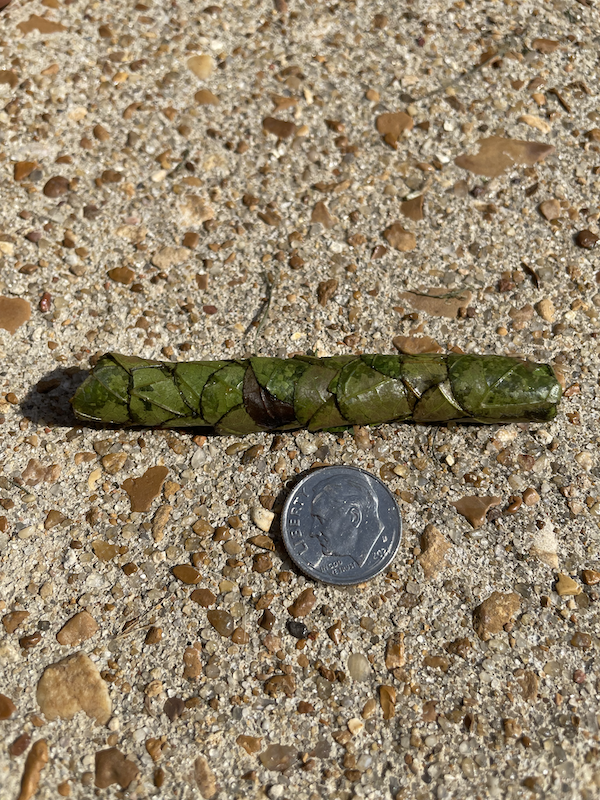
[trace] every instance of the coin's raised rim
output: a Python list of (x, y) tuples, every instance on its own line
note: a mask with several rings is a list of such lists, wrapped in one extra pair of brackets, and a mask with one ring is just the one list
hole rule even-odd
[[(283, 506), (280, 519), (280, 527), (282, 540), (287, 554), (296, 567), (305, 575), (318, 582), (333, 586), (351, 586), (372, 580), (390, 566), (397, 554), (402, 538), (403, 528), (401, 512), (397, 502), (391, 491), (381, 479), (367, 470), (353, 465), (328, 465), (309, 470), (297, 480), (289, 491)], [(392, 501), (398, 521), (397, 544), (392, 549), (387, 560), (383, 564), (378, 572), (368, 577), (356, 580), (341, 579), (334, 581), (324, 580), (322, 574), (297, 560), (292, 553), (288, 542), (289, 536), (288, 526), (286, 522), (287, 514), (293, 498), (301, 489), (303, 485), (313, 479), (316, 474), (322, 474), (330, 471), (351, 471), (360, 473), (380, 484)]]

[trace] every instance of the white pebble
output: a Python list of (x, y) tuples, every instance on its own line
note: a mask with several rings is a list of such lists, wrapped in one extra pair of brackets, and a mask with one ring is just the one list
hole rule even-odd
[(273, 512), (261, 507), (254, 507), (251, 512), (251, 516), (252, 520), (262, 531), (267, 532), (270, 530), (275, 515)]

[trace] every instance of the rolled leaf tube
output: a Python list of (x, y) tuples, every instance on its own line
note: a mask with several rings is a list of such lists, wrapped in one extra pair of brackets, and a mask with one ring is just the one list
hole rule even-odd
[(562, 390), (550, 366), (511, 357), (449, 354), (336, 356), (323, 358), (299, 355), (289, 359), (261, 357), (233, 360), (168, 363), (110, 353), (101, 357), (72, 399), (73, 412), (81, 420), (136, 426), (162, 427), (209, 426), (222, 435), (306, 428), (311, 431), (340, 429), (348, 426), (410, 421), (424, 423), (455, 421), (486, 423), (521, 422), (545, 422), (554, 418)]

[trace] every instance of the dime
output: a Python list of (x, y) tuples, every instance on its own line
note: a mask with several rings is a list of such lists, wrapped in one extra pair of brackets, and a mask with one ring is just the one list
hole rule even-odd
[(350, 466), (331, 466), (313, 470), (299, 480), (285, 501), (281, 519), (282, 537), (289, 556), (302, 572), (314, 579), (334, 585), (351, 585), (371, 579), (390, 565), (398, 549), (401, 538), (401, 516), (395, 499), (385, 484), (365, 470)]

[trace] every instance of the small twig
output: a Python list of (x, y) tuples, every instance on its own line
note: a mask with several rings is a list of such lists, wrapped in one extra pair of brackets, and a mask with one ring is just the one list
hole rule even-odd
[(450, 87), (465, 83), (471, 80), (485, 67), (502, 58), (511, 48), (514, 44), (519, 42), (518, 37), (510, 36), (498, 50), (492, 53), (480, 63), (475, 65), (459, 76), (442, 82), (439, 87), (433, 90), (419, 98), (417, 98), (412, 102), (417, 103), (429, 99), (446, 91)]
[(254, 349), (256, 349), (256, 342), (267, 321), (270, 311), (275, 282), (272, 273), (263, 270), (263, 275), (266, 285), (266, 292), (267, 296), (262, 310), (253, 321), (246, 331), (246, 335), (248, 335), (251, 329), (256, 323), (254, 339)]
[(138, 616), (126, 621), (121, 632), (114, 637), (116, 639), (121, 638), (128, 635), (139, 628), (151, 626), (154, 623), (142, 623), (142, 619), (160, 608), (167, 598), (164, 598), (159, 601), (151, 608), (143, 612)]

